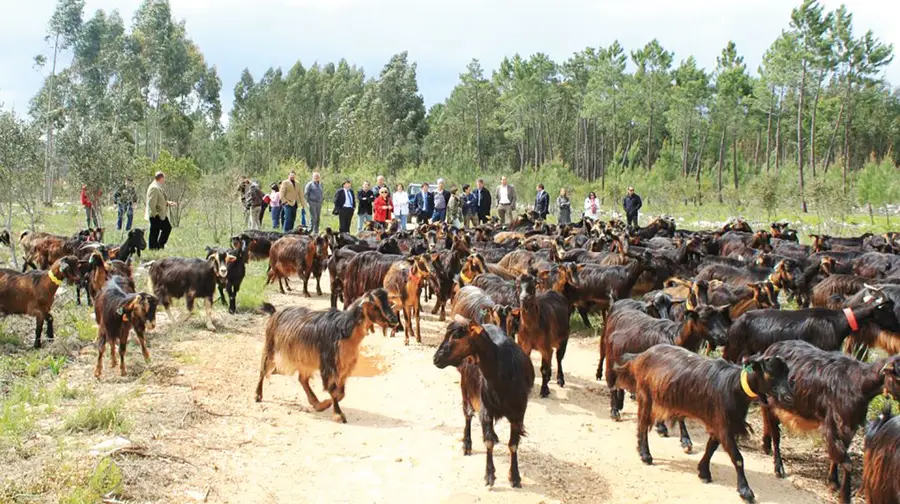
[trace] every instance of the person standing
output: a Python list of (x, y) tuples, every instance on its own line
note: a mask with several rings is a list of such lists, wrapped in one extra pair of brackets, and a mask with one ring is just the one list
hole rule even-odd
[(269, 200), (268, 204), (269, 204), (271, 216), (272, 217), (273, 229), (277, 230), (280, 229), (279, 225), (281, 222), (281, 213), (282, 207), (281, 198), (278, 185), (277, 183), (273, 183), (270, 187), (271, 191), (268, 196)]
[(478, 222), (478, 209), (475, 195), (471, 190), (471, 186), (465, 183), (462, 187), (463, 193), (460, 197), (461, 206), (462, 206), (463, 227), (467, 228), (477, 226)]
[(434, 210), (432, 214), (432, 222), (443, 222), (446, 217), (448, 205), (450, 197), (450, 192), (444, 189), (444, 179), (438, 179), (436, 191), (433, 193), (434, 203)]
[(450, 194), (447, 206), (447, 210), (446, 221), (451, 225), (458, 228), (462, 228), (462, 204), (459, 195), (457, 194), (458, 190), (455, 186), (450, 190)]
[(374, 202), (374, 221), (379, 224), (384, 229), (392, 219), (393, 201), (387, 188), (381, 188), (379, 195)]
[(512, 221), (516, 206), (516, 194), (515, 187), (508, 184), (507, 177), (504, 175), (501, 179), (501, 183), (496, 190), (495, 197), (497, 201), (498, 211), (501, 226), (505, 224), (507, 215), (512, 223)]
[(636, 194), (634, 189), (631, 185), (628, 189), (628, 193), (623, 200), (623, 207), (626, 214), (628, 227), (632, 229), (639, 229), (638, 217), (639, 211), (642, 206), (642, 201), (639, 195)]
[(117, 222), (116, 226), (117, 230), (122, 230), (123, 217), (126, 217), (125, 231), (131, 231), (133, 220), (133, 207), (137, 200), (136, 192), (131, 183), (130, 177), (124, 177), (123, 185), (116, 190), (113, 197), (117, 208)]
[(409, 197), (402, 183), (398, 183), (395, 190), (391, 196), (394, 214), (400, 219), (400, 228), (403, 232), (407, 230), (408, 217), (410, 212), (409, 207)]
[(82, 185), (80, 197), (82, 206), (84, 207), (86, 218), (86, 227), (91, 229), (91, 223), (93, 219), (95, 229), (99, 227), (97, 216), (94, 207), (94, 203), (88, 193), (87, 185)]
[(169, 237), (172, 228), (168, 218), (168, 208), (176, 205), (176, 203), (168, 200), (164, 189), (165, 185), (165, 176), (163, 172), (157, 172), (154, 177), (154, 181), (149, 185), (146, 196), (147, 207), (146, 214), (150, 224), (148, 246), (150, 250), (160, 250), (164, 249)]
[(481, 223), (487, 222), (490, 218), (490, 214), (492, 206), (492, 198), (489, 190), (485, 187), (483, 179), (479, 178), (476, 183), (475, 198), (478, 218)]
[(245, 204), (249, 211), (249, 220), (248, 224), (250, 230), (259, 230), (261, 218), (261, 209), (263, 206), (263, 201), (264, 195), (260, 189), (258, 182), (252, 182), (245, 194)]
[(600, 211), (599, 206), (599, 201), (596, 196), (595, 192), (591, 191), (587, 197), (584, 202), (584, 216), (589, 218), (595, 220), (599, 219), (599, 215)]
[(428, 183), (423, 183), (421, 186), (421, 190), (414, 198), (417, 220), (418, 224), (427, 224), (431, 218), (434, 211), (434, 193), (430, 192)]
[[(312, 180), (306, 184), (303, 192), (305, 199), (305, 203), (309, 206), (310, 222), (310, 230), (313, 235), (319, 234), (321, 218), (321, 210), (324, 199), (324, 193), (321, 181), (321, 176), (319, 172), (312, 173)], [(349, 228), (346, 232), (349, 232)]]
[[(339, 233), (349, 233), (356, 202), (356, 198), (353, 192), (350, 180), (345, 180), (342, 187), (336, 191), (334, 199), (334, 208), (333, 213), (339, 217)], [(312, 209), (310, 213), (314, 215)], [(318, 234), (317, 230), (314, 234)]]
[(373, 208), (373, 203), (376, 197), (374, 192), (369, 187), (369, 181), (363, 181), (362, 188), (358, 193), (358, 207), (357, 214), (358, 218), (357, 231), (357, 235), (361, 232), (365, 223), (372, 220)]
[(293, 231), (294, 229), (298, 206), (300, 202), (301, 192), (296, 181), (296, 175), (294, 171), (291, 171), (287, 179), (281, 182), (279, 190), (281, 197), (283, 230), (285, 233)]
[(558, 224), (562, 225), (571, 224), (571, 202), (567, 195), (567, 188), (561, 188), (556, 202), (558, 213)]
[[(373, 193), (376, 197), (380, 194), (380, 190), (383, 188), (387, 189), (389, 194), (391, 193), (390, 189), (387, 185), (385, 181), (385, 177), (383, 175), (379, 175), (376, 179), (376, 184), (372, 189)], [(395, 212), (396, 214), (396, 207)]]
[(541, 183), (536, 186), (537, 191), (535, 201), (534, 210), (541, 220), (546, 220), (546, 218), (549, 213), (549, 204), (550, 202), (548, 193), (544, 189), (544, 185)]

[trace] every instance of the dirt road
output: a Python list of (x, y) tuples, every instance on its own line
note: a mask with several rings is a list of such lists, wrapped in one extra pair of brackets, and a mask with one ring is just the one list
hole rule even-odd
[[(506, 479), (508, 456), (502, 445), (495, 452), (498, 480), (493, 490), (483, 487), (484, 455), (479, 428), (474, 427), (474, 455), (463, 457), (461, 443), (463, 421), (456, 369), (437, 370), (431, 359), (445, 327), (429, 314), (423, 320), (423, 345), (403, 346), (402, 338), (383, 338), (379, 332), (366, 338), (356, 376), (349, 380), (343, 407), (349, 424), (334, 424), (330, 412), (314, 413), (294, 377), (276, 376), (266, 382), (262, 404), (253, 401), (263, 337), (264, 317), (255, 315), (228, 317), (217, 311), (218, 331), (212, 333), (203, 329), (202, 316), (187, 324), (170, 325), (162, 313), (156, 352), (164, 362), (143, 369), (153, 376), (141, 383), (140, 423), (146, 426), (129, 438), (169, 457), (127, 473), (136, 493), (166, 502), (202, 501), (223, 503), (326, 502), (380, 503), (385, 502), (461, 503), (738, 502), (734, 470), (726, 454), (720, 450), (712, 459), (713, 484), (702, 484), (695, 472), (707, 436), (700, 426), (691, 424), (696, 453), (685, 456), (676, 438), (663, 439), (651, 433), (652, 467), (643, 466), (636, 452), (635, 405), (628, 399), (621, 424), (609, 420), (606, 387), (593, 379), (597, 361), (597, 338), (573, 337), (565, 359), (568, 383), (563, 390), (551, 382), (551, 397), (541, 400), (534, 389), (525, 422), (528, 435), (519, 446), (523, 489), (511, 489)], [(824, 473), (778, 480), (773, 474), (771, 459), (756, 451), (744, 449), (747, 474), (758, 501), (798, 504), (831, 500), (823, 485)], [(326, 309), (328, 296), (313, 299), (272, 293), (268, 298), (278, 307), (296, 304)], [(114, 388), (135, 387), (131, 379), (103, 378)], [(498, 426), (498, 434), (505, 445), (509, 428), (504, 420)], [(792, 473), (790, 439), (786, 441), (788, 472)], [(85, 356), (78, 366), (87, 369), (92, 357)]]

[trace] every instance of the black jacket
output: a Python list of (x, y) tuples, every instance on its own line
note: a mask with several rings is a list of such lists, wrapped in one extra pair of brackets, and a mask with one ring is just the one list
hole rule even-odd
[(635, 194), (627, 195), (623, 200), (623, 204), (624, 210), (627, 215), (636, 215), (642, 206), (642, 201), (639, 195)]
[[(490, 215), (491, 204), (492, 202), (490, 191), (485, 187), (481, 189), (476, 188), (473, 192), (473, 200), (476, 206), (478, 215), (481, 218), (485, 218)], [(481, 197), (480, 205), (478, 204), (479, 192)]]
[(534, 211), (543, 219), (549, 214), (549, 207), (550, 201), (549, 194), (544, 190), (536, 195), (536, 198), (534, 207)]
[[(345, 200), (345, 192), (343, 188), (341, 188), (336, 191), (334, 198), (334, 213), (337, 214), (340, 210), (344, 208)], [(354, 209), (357, 203), (357, 199), (354, 194), (353, 189), (349, 190), (352, 200), (352, 206)]]
[(375, 197), (375, 193), (370, 189), (368, 190), (360, 190), (357, 194), (358, 206), (358, 214), (365, 214), (372, 215), (373, 211), (373, 204)]

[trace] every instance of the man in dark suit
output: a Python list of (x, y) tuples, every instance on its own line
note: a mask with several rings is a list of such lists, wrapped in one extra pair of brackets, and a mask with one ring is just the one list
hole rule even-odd
[(430, 192), (428, 183), (423, 183), (421, 187), (421, 191), (415, 196), (414, 203), (418, 224), (428, 224), (434, 212), (434, 193)]
[(544, 189), (544, 184), (538, 184), (534, 208), (535, 213), (539, 216), (541, 220), (545, 220), (549, 212), (549, 205), (550, 201), (548, 193)]
[(478, 179), (476, 183), (476, 188), (473, 194), (475, 201), (477, 210), (478, 218), (481, 223), (484, 223), (488, 221), (490, 217), (491, 201), (491, 195), (489, 190), (485, 188), (483, 179)]
[(335, 192), (334, 203), (334, 209), (333, 213), (339, 217), (339, 232), (344, 233), (349, 233), (353, 214), (355, 210), (356, 198), (352, 189), (350, 180), (345, 180), (342, 187)]
[(638, 218), (638, 213), (642, 206), (642, 201), (639, 195), (636, 194), (633, 187), (628, 187), (628, 192), (626, 196), (623, 200), (623, 208), (625, 211), (627, 219), (627, 224), (630, 229), (639, 229)]

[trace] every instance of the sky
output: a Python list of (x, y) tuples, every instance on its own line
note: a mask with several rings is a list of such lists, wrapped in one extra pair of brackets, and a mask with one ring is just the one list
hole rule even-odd
[[(469, 60), (477, 57), (488, 75), (505, 56), (543, 52), (558, 62), (587, 47), (606, 46), (618, 39), (628, 52), (655, 38), (680, 61), (693, 54), (700, 65), (712, 70), (717, 56), (729, 40), (733, 40), (754, 74), (766, 49), (788, 25), (791, 9), (800, 3), (790, 0), (592, 0), (452, 0), (170, 0), (175, 19), (186, 21), (188, 35), (198, 44), (208, 63), (216, 66), (223, 81), (222, 101), (226, 112), (231, 108), (234, 86), (245, 67), (258, 79), (270, 67), (290, 68), (299, 60), (305, 65), (345, 59), (364, 68), (368, 76), (377, 75), (392, 55), (405, 50), (418, 66), (419, 90), (428, 106), (442, 102), (450, 93)], [(24, 115), (44, 76), (33, 68), (33, 56), (52, 51), (43, 38), (56, 0), (0, 0), (0, 103)], [(870, 29), (883, 41), (900, 49), (900, 2), (885, 0), (843, 0), (853, 15), (856, 36)], [(128, 24), (141, 0), (86, 0), (85, 19), (98, 9), (117, 9)], [(885, 68), (885, 79), (900, 86), (900, 61)], [(827, 10), (839, 7), (841, 1), (822, 0)]]

